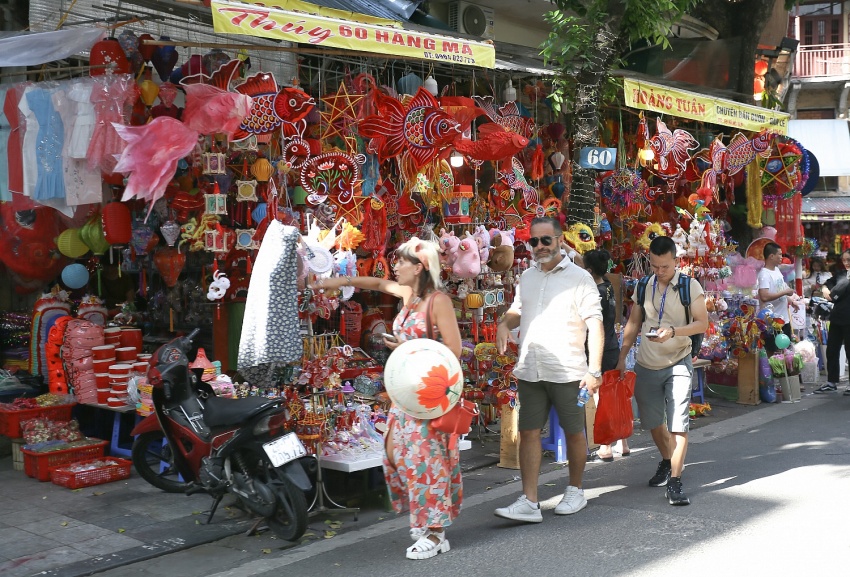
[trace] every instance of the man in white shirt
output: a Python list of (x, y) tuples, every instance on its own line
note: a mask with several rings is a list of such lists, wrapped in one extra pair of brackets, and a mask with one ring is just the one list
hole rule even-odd
[[(512, 306), (499, 323), (496, 346), (501, 354), (505, 352), (510, 331), (520, 326), (520, 344), (519, 357), (513, 372), (518, 381), (519, 410), (520, 466), (524, 493), (513, 505), (495, 510), (497, 516), (517, 521), (542, 522), (537, 493), (541, 458), (541, 431), (553, 405), (566, 436), (569, 465), (569, 484), (561, 501), (555, 509), (555, 514), (564, 515), (576, 513), (587, 505), (581, 485), (587, 453), (584, 408), (577, 405), (578, 392), (583, 386), (592, 395), (601, 385), (601, 363), (604, 340), (602, 314), (598, 289), (590, 274), (560, 253), (561, 224), (557, 219), (543, 217), (532, 220), (530, 241), (535, 264), (523, 273)], [(585, 353), (585, 341), (589, 352)]]
[[(773, 317), (785, 321), (782, 330), (790, 339), (792, 335), (789, 307), (789, 297), (795, 297), (795, 291), (788, 286), (781, 272), (777, 267), (782, 262), (782, 248), (777, 244), (772, 242), (765, 245), (763, 250), (765, 265), (758, 273), (758, 295), (762, 308), (771, 305)], [(765, 348), (768, 354), (774, 354), (777, 350), (774, 339), (767, 337), (765, 341)], [(796, 299), (790, 300), (790, 305), (796, 310), (797, 306)]]

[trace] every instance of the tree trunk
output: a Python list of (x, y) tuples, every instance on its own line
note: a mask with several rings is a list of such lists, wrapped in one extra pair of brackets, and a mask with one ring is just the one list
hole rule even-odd
[(569, 224), (582, 223), (593, 225), (595, 215), (596, 195), (595, 190), (596, 170), (581, 168), (578, 164), (580, 149), (589, 146), (598, 146), (600, 117), (599, 111), (600, 101), (600, 90), (615, 57), (619, 38), (613, 30), (619, 30), (620, 15), (610, 13), (610, 18), (607, 25), (601, 27), (596, 36), (592, 49), (587, 55), (587, 60), (576, 78), (576, 89), (573, 130), (572, 183), (568, 205), (567, 220)]

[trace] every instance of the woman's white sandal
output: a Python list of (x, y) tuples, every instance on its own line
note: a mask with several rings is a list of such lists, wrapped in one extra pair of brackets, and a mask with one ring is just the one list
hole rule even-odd
[[(406, 558), (414, 560), (422, 560), (431, 558), (440, 553), (447, 553), (450, 549), (449, 541), (445, 537), (445, 532), (433, 532), (429, 530), (413, 545), (407, 549)], [(440, 541), (436, 544), (429, 536), (437, 536)]]
[(413, 527), (415, 528), (410, 528), (409, 533), (410, 537), (414, 542), (419, 540), (421, 538), (426, 535), (428, 531), (427, 528), (423, 528)]

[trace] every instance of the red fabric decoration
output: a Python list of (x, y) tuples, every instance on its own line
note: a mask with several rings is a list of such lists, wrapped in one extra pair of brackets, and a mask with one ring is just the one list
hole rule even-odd
[(532, 180), (538, 180), (542, 178), (544, 174), (544, 156), (542, 146), (543, 145), (539, 144), (536, 146), (532, 161), (532, 165), (530, 173)]

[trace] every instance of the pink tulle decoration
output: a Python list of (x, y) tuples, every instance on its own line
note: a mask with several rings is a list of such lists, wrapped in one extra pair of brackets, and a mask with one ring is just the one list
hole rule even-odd
[(758, 279), (758, 271), (764, 266), (764, 262), (753, 257), (744, 258), (739, 255), (732, 255), (726, 260), (733, 269), (731, 280), (732, 285), (744, 289), (751, 289), (755, 287)]
[(134, 197), (150, 202), (150, 207), (164, 195), (167, 186), (175, 174), (178, 160), (191, 152), (197, 143), (199, 133), (188, 128), (182, 122), (166, 116), (155, 119), (143, 126), (134, 127), (115, 125), (116, 131), (127, 144), (115, 169), (116, 172), (131, 173), (122, 200), (126, 201)]
[(199, 83), (185, 85), (186, 101), (182, 119), (186, 126), (202, 134), (225, 133), (230, 137), (238, 128), (243, 119), (250, 113), (252, 101), (250, 96), (234, 92), (226, 91), (211, 85)]
[(761, 237), (764, 238), (768, 238), (771, 240), (775, 241), (777, 234), (777, 229), (773, 227), (769, 226), (765, 226), (760, 229)]

